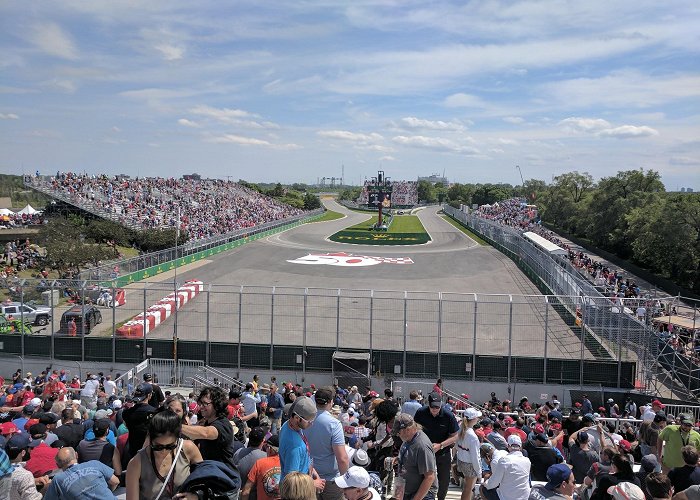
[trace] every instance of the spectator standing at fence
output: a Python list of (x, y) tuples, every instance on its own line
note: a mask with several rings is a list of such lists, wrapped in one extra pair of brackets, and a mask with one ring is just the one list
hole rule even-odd
[(131, 408), (125, 409), (122, 415), (124, 423), (128, 430), (128, 444), (125, 453), (125, 458), (124, 462), (127, 463), (142, 448), (148, 432), (148, 422), (152, 415), (157, 410), (149, 404), (153, 393), (151, 384), (139, 384), (131, 399), (136, 403)]
[(423, 405), (418, 401), (418, 392), (415, 390), (411, 390), (409, 396), (409, 400), (403, 403), (401, 409), (401, 413), (409, 414), (413, 417), (418, 410), (422, 408)]
[(77, 333), (77, 326), (76, 322), (74, 318), (71, 318), (67, 325), (67, 329), (69, 337), (76, 337)]
[(439, 486), (437, 496), (438, 500), (444, 500), (446, 496), (449, 485), (451, 470), (451, 450), (458, 437), (459, 426), (454, 415), (443, 408), (441, 396), (438, 392), (432, 392), (428, 397), (428, 406), (422, 408), (417, 411), (414, 417), (416, 423), (421, 425), (425, 434), (433, 444)]
[(250, 382), (246, 384), (245, 390), (241, 395), (240, 401), (243, 407), (246, 417), (242, 419), (247, 423), (249, 429), (259, 426), (259, 419), (257, 405), (261, 402), (261, 398), (257, 393), (253, 384)]
[(654, 417), (653, 421), (649, 422), (645, 421), (641, 425), (638, 432), (638, 441), (643, 456), (650, 454), (654, 454), (657, 458), (661, 457), (657, 455), (658, 451), (657, 445), (659, 433), (667, 426), (667, 419), (666, 415), (663, 411), (659, 411)]
[(268, 396), (267, 410), (267, 415), (270, 421), (270, 433), (274, 435), (279, 433), (281, 425), (282, 412), (285, 404), (282, 396), (278, 391), (278, 387), (276, 383), (272, 383), (270, 386), (270, 392)]
[(581, 406), (581, 413), (584, 415), (593, 413), (593, 408), (592, 404), (590, 400), (586, 394), (585, 393), (582, 397)]
[(233, 427), (227, 417), (228, 398), (224, 390), (218, 387), (213, 386), (203, 388), (198, 397), (198, 404), (202, 418), (198, 420), (197, 425), (191, 425), (183, 426), (181, 431), (183, 435), (195, 441), (199, 448), (204, 460), (218, 460), (235, 470), (233, 459), (233, 441), (234, 436)]
[(594, 463), (599, 462), (600, 458), (599, 454), (590, 448), (589, 435), (586, 431), (577, 433), (577, 438), (569, 442), (569, 462), (572, 466), (573, 471), (576, 483), (581, 484)]
[(470, 407), (464, 411), (456, 444), (456, 469), (464, 478), (464, 483), (461, 496), (461, 500), (471, 500), (472, 496), (472, 491), (477, 480), (481, 478), (480, 443), (473, 429), (474, 426), (482, 415), (481, 411)]
[(109, 398), (114, 395), (116, 394), (117, 388), (116, 383), (112, 380), (112, 376), (111, 375), (107, 375), (104, 382), (104, 389), (105, 395)]
[(690, 415), (682, 414), (679, 417), (680, 425), (667, 425), (660, 433), (657, 442), (657, 456), (661, 456), (662, 469), (666, 473), (676, 467), (680, 467), (685, 464), (682, 453), (682, 447), (691, 445), (700, 450), (700, 434), (692, 428), (694, 423)]
[(325, 486), (319, 498), (325, 500), (343, 500), (343, 491), (332, 481), (336, 476), (345, 474), (349, 466), (349, 458), (345, 448), (345, 443), (342, 424), (329, 413), (333, 403), (333, 390), (329, 387), (321, 387), (316, 392), (314, 396), (317, 411), (313, 426), (305, 430), (304, 434), (309, 444), (310, 455), (313, 461), (314, 468), (320, 477), (325, 480)]
[(80, 394), (81, 396), (81, 404), (87, 408), (91, 410), (96, 408), (99, 389), (99, 385), (98, 376), (94, 374), (89, 374), (83, 388)]
[(526, 442), (523, 448), (527, 456), (531, 463), (531, 476), (534, 481), (547, 481), (547, 472), (550, 466), (554, 465), (562, 461), (562, 457), (549, 444), (548, 436), (543, 432), (539, 432)]
[(650, 406), (646, 406), (645, 410), (642, 414), (641, 419), (645, 422), (649, 422), (653, 421), (658, 412), (664, 410), (664, 405), (657, 399), (655, 399)]

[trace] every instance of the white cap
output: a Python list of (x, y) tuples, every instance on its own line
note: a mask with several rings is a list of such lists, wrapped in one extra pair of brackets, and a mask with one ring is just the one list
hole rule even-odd
[(122, 408), (122, 401), (118, 399), (117, 399), (112, 402), (112, 407), (113, 409), (117, 409)]
[(622, 482), (608, 488), (607, 493), (612, 496), (613, 499), (618, 500), (645, 500), (645, 495), (641, 489), (633, 483), (629, 482)]
[(42, 405), (42, 401), (40, 398), (36, 397), (30, 401), (30, 404), (36, 407), (38, 407)]
[(467, 419), (470, 420), (482, 417), (482, 412), (472, 407), (470, 407), (466, 409), (464, 414)]
[(334, 480), (338, 487), (342, 489), (349, 488), (368, 488), (370, 483), (369, 473), (363, 468), (358, 466), (351, 466), (344, 475), (336, 477)]
[(361, 449), (357, 449), (351, 458), (351, 462), (355, 465), (362, 467), (366, 467), (370, 464), (370, 460), (368, 455), (366, 451), (360, 448)]
[(512, 447), (514, 446), (521, 447), (522, 447), (522, 441), (520, 437), (516, 434), (511, 434), (507, 439), (507, 444)]

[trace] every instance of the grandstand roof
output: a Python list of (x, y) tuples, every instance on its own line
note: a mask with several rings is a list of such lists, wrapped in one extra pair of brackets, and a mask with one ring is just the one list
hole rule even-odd
[(568, 253), (564, 249), (544, 238), (533, 232), (526, 232), (522, 235), (537, 246), (551, 255), (565, 255)]

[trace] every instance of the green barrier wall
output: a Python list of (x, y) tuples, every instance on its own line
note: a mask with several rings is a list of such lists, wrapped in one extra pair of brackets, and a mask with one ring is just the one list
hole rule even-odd
[(324, 214), (319, 214), (287, 225), (278, 227), (248, 236), (208, 249), (165, 263), (149, 267), (145, 269), (121, 276), (115, 280), (106, 283), (105, 286), (116, 287), (120, 287), (149, 278), (174, 269), (206, 258), (241, 246), (249, 242), (264, 238), (314, 220), (319, 218)]

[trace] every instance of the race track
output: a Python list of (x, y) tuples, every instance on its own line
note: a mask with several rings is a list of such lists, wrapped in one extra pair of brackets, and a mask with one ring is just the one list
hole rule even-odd
[[(319, 223), (311, 223), (259, 240), (178, 270), (177, 282), (194, 279), (205, 282), (205, 291), (184, 306), (177, 315), (177, 336), (184, 340), (205, 340), (208, 325), (210, 341), (251, 343), (301, 345), (306, 323), (306, 345), (367, 349), (370, 342), (375, 349), (403, 349), (403, 330), (407, 331), (407, 350), (437, 352), (437, 322), (442, 318), (440, 352), (472, 353), (475, 333), (477, 353), (507, 356), (510, 337), (513, 355), (542, 357), (545, 346), (545, 324), (548, 336), (547, 353), (552, 358), (580, 358), (582, 344), (551, 307), (545, 304), (538, 291), (513, 262), (492, 247), (480, 245), (441, 218), (435, 206), (421, 210), (418, 215), (433, 241), (424, 245), (395, 247), (351, 245), (332, 242), (326, 238), (339, 230), (367, 219), (369, 215), (350, 211), (333, 201), (325, 200), (326, 208), (346, 215), (342, 219)], [(144, 310), (144, 287), (147, 307), (171, 291), (173, 286), (173, 272), (158, 275), (158, 282), (140, 283), (129, 286), (126, 305), (117, 310), (116, 324)], [(174, 319), (170, 318), (149, 334), (149, 338), (173, 338)], [(107, 310), (104, 324), (96, 334), (111, 334), (111, 314)], [(345, 265), (294, 263), (300, 260), (339, 261)], [(319, 257), (312, 254), (347, 252), (353, 257)], [(361, 265), (364, 255), (385, 261), (375, 265)], [(478, 315), (474, 314), (474, 294), (478, 296)], [(413, 264), (388, 263), (411, 259)], [(583, 355), (590, 359), (593, 355), (584, 349)]]

